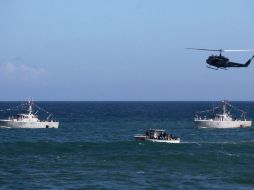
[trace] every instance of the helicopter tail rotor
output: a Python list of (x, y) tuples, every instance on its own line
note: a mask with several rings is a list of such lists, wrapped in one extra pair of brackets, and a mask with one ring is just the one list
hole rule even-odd
[(252, 58), (249, 59), (244, 65), (244, 67), (248, 67), (254, 57), (254, 56), (253, 54)]

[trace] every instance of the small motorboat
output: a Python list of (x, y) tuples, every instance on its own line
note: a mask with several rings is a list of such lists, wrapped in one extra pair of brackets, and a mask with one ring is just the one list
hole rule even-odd
[(179, 137), (175, 137), (165, 131), (166, 130), (160, 129), (148, 129), (144, 135), (142, 134), (138, 134), (133, 137), (137, 140), (146, 141), (156, 142), (167, 143), (180, 143), (180, 139)]

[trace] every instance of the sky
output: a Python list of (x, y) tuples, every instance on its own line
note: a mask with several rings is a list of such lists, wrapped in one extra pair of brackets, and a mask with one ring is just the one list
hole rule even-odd
[[(76, 0), (72, 1), (62, 0), (0, 0), (0, 101), (21, 101), (33, 96), (34, 100), (47, 101), (207, 101), (221, 100), (225, 98), (229, 100), (254, 101), (254, 62), (247, 68), (223, 70), (216, 71), (207, 68), (205, 61), (212, 52), (197, 51), (184, 49), (188, 47), (219, 49), (254, 49), (254, 10), (254, 0), (215, 0), (211, 1), (195, 0), (190, 1), (180, 0), (130, 0), (126, 1), (112, 0)], [(254, 52), (228, 53), (223, 54), (230, 57), (232, 61), (244, 63), (251, 57)]]

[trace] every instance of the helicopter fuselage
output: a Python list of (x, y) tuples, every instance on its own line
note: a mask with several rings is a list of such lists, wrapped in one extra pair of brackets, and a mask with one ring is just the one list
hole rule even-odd
[(224, 68), (229, 67), (229, 65), (230, 63), (228, 58), (224, 56), (211, 55), (211, 57), (210, 55), (206, 61), (207, 63), (208, 64), (215, 67), (220, 68)]
[(207, 60), (206, 59), (207, 64), (212, 66), (216, 68), (222, 68), (224, 69), (230, 67), (248, 67), (251, 61), (254, 57), (254, 56), (250, 59), (244, 64), (232, 62), (226, 57), (221, 55), (212, 55), (210, 56), (209, 56)]

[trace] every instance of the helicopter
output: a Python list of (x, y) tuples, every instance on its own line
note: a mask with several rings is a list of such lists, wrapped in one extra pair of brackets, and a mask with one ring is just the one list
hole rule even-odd
[(214, 70), (223, 69), (227, 70), (225, 69), (232, 67), (238, 68), (241, 67), (248, 67), (254, 57), (254, 55), (245, 63), (244, 64), (238, 63), (233, 62), (229, 60), (230, 59), (222, 55), (222, 52), (241, 52), (250, 51), (254, 51), (254, 50), (232, 50), (214, 49), (208, 49), (190, 48), (185, 48), (188, 49), (198, 50), (207, 51), (212, 51), (219, 52), (219, 55), (210, 55), (206, 61), (206, 62), (208, 65), (207, 67), (211, 69), (216, 69)]

